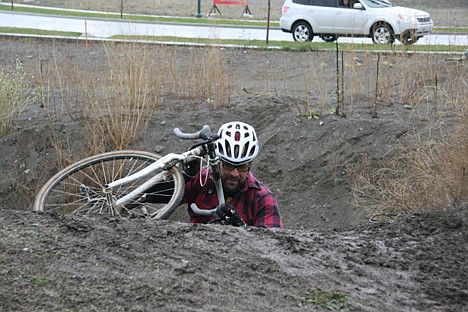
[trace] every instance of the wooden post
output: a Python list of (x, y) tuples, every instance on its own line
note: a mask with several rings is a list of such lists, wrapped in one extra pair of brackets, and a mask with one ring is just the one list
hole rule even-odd
[(87, 20), (83, 21), (85, 22), (85, 45), (87, 51), (88, 48), (88, 39), (87, 24)]

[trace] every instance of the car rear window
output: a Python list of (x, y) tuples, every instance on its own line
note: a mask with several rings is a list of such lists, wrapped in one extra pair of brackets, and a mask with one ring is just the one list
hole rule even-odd
[(304, 5), (322, 6), (327, 7), (336, 7), (337, 5), (337, 0), (292, 0), (293, 3)]
[(292, 2), (298, 4), (307, 5), (309, 4), (309, 0), (292, 0)]

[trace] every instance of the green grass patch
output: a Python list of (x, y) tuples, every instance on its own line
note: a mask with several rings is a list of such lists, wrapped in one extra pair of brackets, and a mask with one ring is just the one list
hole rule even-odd
[(49, 279), (46, 277), (35, 277), (31, 279), (31, 283), (36, 286), (43, 286), (48, 284), (49, 283)]
[(451, 34), (464, 34), (468, 33), (468, 28), (466, 27), (437, 27), (433, 29), (433, 33), (446, 34), (444, 33)]
[[(115, 35), (112, 39), (133, 41), (134, 40), (148, 41), (184, 43), (187, 42), (200, 44), (227, 45), (234, 45), (242, 47), (272, 48), (282, 49), (286, 51), (299, 52), (310, 52), (336, 50), (336, 43), (316, 42), (273, 41), (269, 41), (268, 45), (265, 40), (244, 40), (222, 39), (188, 38), (184, 38), (169, 36), (131, 36)], [(462, 46), (432, 45), (388, 45), (366, 44), (340, 43), (338, 48), (342, 51), (347, 52), (359, 50), (364, 51), (382, 51), (390, 53), (405, 52), (449, 52), (456, 53), (465, 51), (466, 47)]]
[[(248, 48), (255, 47), (255, 48), (264, 49), (274, 48), (292, 52), (311, 52), (336, 50), (336, 43), (316, 42), (273, 41), (271, 41), (267, 44), (265, 40), (249, 40), (227, 39), (186, 38), (170, 36), (134, 36), (116, 35), (109, 38), (117, 40), (160, 42), (186, 43), (220, 45), (231, 45)], [(357, 51), (369, 51), (394, 53), (401, 52), (441, 52), (462, 53), (466, 50), (466, 46), (428, 45), (387, 45), (367, 44), (345, 43), (339, 43), (339, 49), (344, 52)], [(84, 33), (76, 32), (54, 31), (37, 29), (8, 27), (0, 27), (0, 33), (36, 35), (70, 37), (80, 37)]]
[(35, 29), (27, 28), (5, 27), (0, 27), (0, 33), (16, 34), (41, 35), (55, 36), (74, 37), (78, 37), (82, 35), (82, 33), (78, 32), (53, 31), (47, 30)]
[(319, 288), (311, 288), (297, 298), (299, 302), (299, 307), (308, 307), (315, 306), (328, 309), (328, 310), (337, 311), (343, 309), (347, 306), (348, 302), (348, 298), (346, 294), (338, 291), (326, 291)]

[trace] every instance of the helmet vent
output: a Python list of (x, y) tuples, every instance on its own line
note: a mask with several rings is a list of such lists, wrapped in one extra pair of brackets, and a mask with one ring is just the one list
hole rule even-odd
[(218, 149), (219, 153), (224, 154), (224, 150), (222, 144), (221, 145), (218, 141)]
[(231, 147), (232, 146), (228, 145), (226, 147), (226, 154), (228, 157), (232, 157), (232, 154)]
[(252, 157), (254, 155), (256, 150), (256, 146), (252, 146), (254, 147), (250, 150), (249, 157)]
[(244, 146), (243, 151), (241, 157), (244, 158), (245, 158), (249, 149), (249, 143), (248, 143)]

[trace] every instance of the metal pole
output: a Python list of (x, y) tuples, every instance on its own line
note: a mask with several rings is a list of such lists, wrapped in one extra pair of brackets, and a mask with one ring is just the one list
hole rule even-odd
[(121, 18), (123, 18), (123, 0), (121, 0)]
[(270, 19), (270, 10), (271, 6), (270, 5), (271, 1), (269, 0), (268, 0), (268, 4), (267, 19), (267, 26), (266, 43), (268, 46), (269, 42), (269, 35)]
[(198, 0), (197, 10), (197, 14), (196, 16), (197, 18), (201, 18), (202, 17), (201, 10), (201, 0)]
[(13, 0), (11, 0), (11, 10), (13, 10), (14, 9)]

